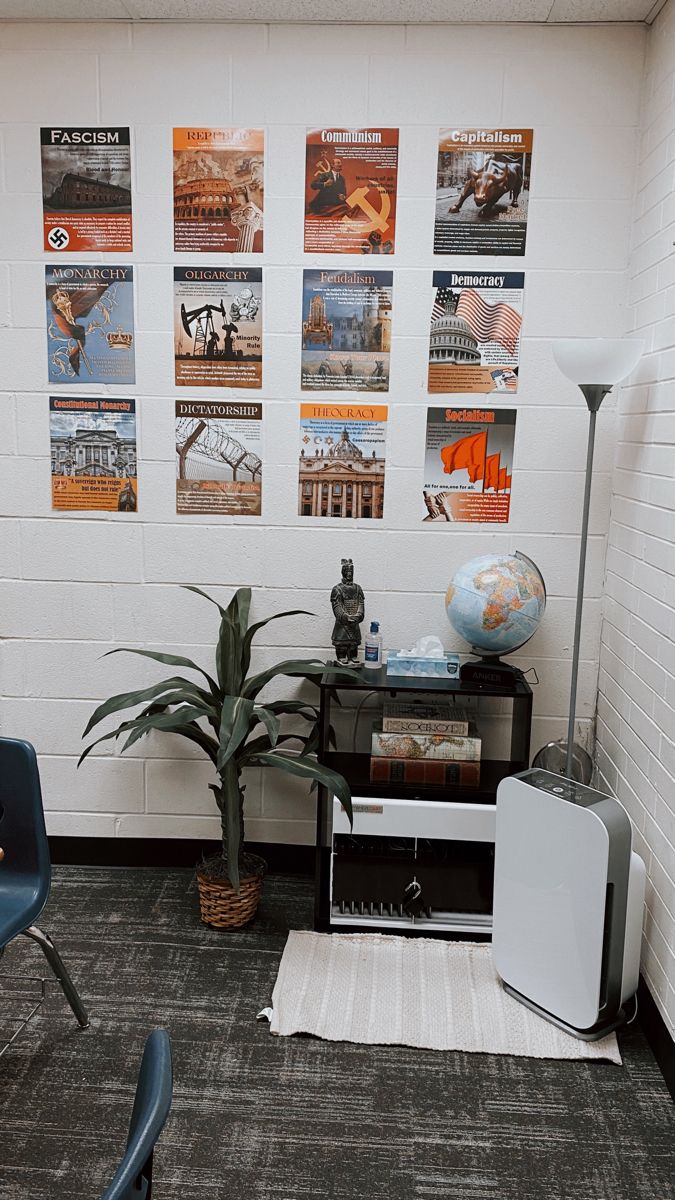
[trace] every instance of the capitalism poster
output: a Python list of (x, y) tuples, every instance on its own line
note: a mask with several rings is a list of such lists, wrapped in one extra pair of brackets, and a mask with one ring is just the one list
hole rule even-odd
[(434, 253), (519, 256), (525, 253), (529, 200), (533, 134), (531, 129), (498, 130), (444, 128), (440, 130), (437, 173)]
[(42, 127), (41, 146), (44, 250), (57, 252), (88, 251), (129, 252), (133, 249), (132, 234), (130, 132), (128, 127)]
[(426, 441), (423, 494), (424, 508), (423, 521), (429, 523), (459, 522), (504, 523), (509, 521), (516, 409), (491, 409), (430, 407), (427, 411)]
[(49, 401), (52, 487), (52, 508), (60, 510), (101, 510), (123, 512), (136, 512), (138, 504), (137, 489), (136, 417), (135, 400), (106, 397), (51, 397)]
[(126, 384), (135, 382), (134, 326), (133, 311), (133, 267), (96, 264), (50, 264), (45, 267), (48, 376), (50, 382), (73, 384), (109, 383)]
[(263, 249), (264, 170), (264, 131), (260, 129), (238, 128), (173, 128), (174, 251), (260, 253)]
[(175, 410), (176, 457), (176, 498), (178, 514), (218, 514), (240, 516), (259, 516), (261, 512), (262, 466), (262, 430), (263, 408), (261, 402), (178, 399)]
[(181, 386), (202, 386), (256, 388), (262, 387), (262, 268), (220, 267), (174, 267), (174, 318), (175, 384)]
[(393, 254), (395, 245), (396, 204), (399, 130), (390, 128), (366, 129), (308, 129), (306, 143), (304, 251), (353, 254)]
[(381, 519), (383, 515), (386, 447), (387, 405), (353, 404), (334, 404), (319, 402), (301, 404), (298, 494), (298, 516), (350, 519)]
[(387, 392), (389, 385), (393, 271), (359, 271), (305, 270), (303, 274), (303, 303), (301, 388), (310, 391), (349, 390)]
[(437, 271), (433, 273), (433, 286), (429, 344), (428, 389), (429, 393), (516, 393), (518, 380), (520, 335), (522, 320), (524, 273), (460, 272)]

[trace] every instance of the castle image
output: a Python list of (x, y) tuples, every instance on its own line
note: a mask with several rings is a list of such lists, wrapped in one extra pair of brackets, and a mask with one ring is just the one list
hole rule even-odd
[(50, 209), (85, 210), (111, 208), (131, 210), (131, 192), (129, 188), (71, 173), (66, 173), (59, 184), (45, 202)]
[(373, 287), (368, 289), (362, 308), (361, 316), (354, 315), (334, 316), (332, 321), (328, 321), (324, 296), (320, 292), (312, 296), (308, 318), (303, 324), (303, 347), (309, 350), (314, 344), (329, 350), (354, 352), (389, 352), (391, 344), (391, 302), (388, 289)]

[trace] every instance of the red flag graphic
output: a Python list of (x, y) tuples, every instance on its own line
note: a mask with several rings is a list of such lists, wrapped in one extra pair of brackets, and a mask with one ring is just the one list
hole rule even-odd
[(507, 471), (506, 467), (502, 467), (499, 471), (499, 479), (498, 483), (499, 487), (499, 490), (505, 490), (507, 486)]
[(474, 483), (483, 478), (485, 467), (485, 459), (487, 447), (487, 430), (479, 433), (469, 435), (441, 449), (440, 453), (445, 473), (452, 474), (455, 470), (468, 469), (470, 482)]
[(485, 471), (483, 492), (491, 488), (498, 492), (500, 484), (500, 454), (498, 453), (487, 456), (485, 464)]
[(511, 482), (512, 478), (511, 474), (507, 474), (506, 477), (504, 487), (509, 490), (511, 489)]

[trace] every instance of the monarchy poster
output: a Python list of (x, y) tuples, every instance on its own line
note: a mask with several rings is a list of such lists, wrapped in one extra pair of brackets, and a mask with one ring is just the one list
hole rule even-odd
[(111, 266), (104, 264), (50, 264), (45, 267), (48, 376), (50, 382), (73, 384), (110, 383), (127, 384), (135, 382), (133, 295), (133, 268), (129, 266)]
[(176, 455), (176, 489), (177, 513), (184, 514), (260, 515), (262, 479), (262, 426), (263, 408), (261, 402), (178, 399), (175, 411)]
[(305, 270), (303, 274), (302, 362), (301, 379), (302, 390), (315, 391), (348, 390), (387, 392), (389, 385), (393, 271), (378, 271)]
[(516, 409), (491, 409), (430, 407), (427, 411), (426, 442), (423, 491), (424, 509), (423, 521), (429, 523), (460, 522), (505, 523), (509, 520), (516, 414)]
[(437, 172), (434, 252), (438, 254), (469, 254), (519, 256), (525, 253), (529, 200), (533, 134), (532, 129), (470, 129), (444, 128), (440, 130)]
[(458, 272), (434, 272), (429, 345), (428, 388), (429, 393), (516, 393), (518, 381), (520, 334), (522, 318), (524, 273)]
[(264, 174), (264, 131), (260, 129), (238, 128), (174, 128), (173, 136), (174, 251), (260, 253), (263, 249)]
[(383, 515), (385, 472), (386, 429), (388, 410), (387, 405), (355, 404), (336, 404), (319, 402), (301, 404), (299, 470), (298, 515), (304, 517), (381, 519)]
[(393, 254), (395, 245), (396, 204), (399, 130), (390, 128), (366, 129), (308, 129), (306, 146), (304, 250), (308, 252), (363, 254)]
[(174, 336), (176, 385), (248, 388), (260, 388), (262, 384), (262, 268), (222, 267), (174, 267)]
[(41, 132), (41, 148), (44, 250), (57, 252), (90, 251), (131, 252), (132, 234), (130, 133), (129, 127), (42, 127)]
[(51, 397), (49, 402), (52, 488), (52, 508), (60, 510), (101, 510), (134, 513), (137, 509), (137, 492), (136, 413), (134, 400), (108, 397)]

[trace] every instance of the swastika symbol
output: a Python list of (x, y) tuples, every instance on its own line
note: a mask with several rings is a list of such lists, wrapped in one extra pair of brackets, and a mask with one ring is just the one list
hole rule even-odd
[(50, 230), (47, 239), (51, 247), (56, 250), (64, 249), (68, 246), (70, 238), (66, 229), (57, 226)]

